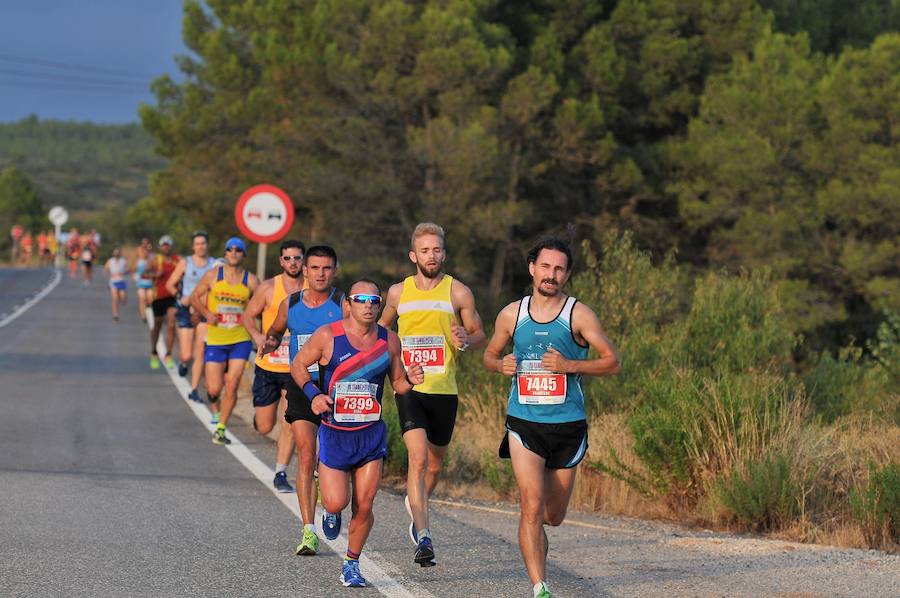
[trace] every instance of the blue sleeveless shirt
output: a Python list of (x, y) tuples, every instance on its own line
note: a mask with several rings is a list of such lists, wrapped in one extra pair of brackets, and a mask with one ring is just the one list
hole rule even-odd
[(186, 268), (182, 280), (182, 289), (181, 294), (186, 297), (191, 294), (206, 272), (207, 272), (217, 265), (217, 260), (209, 255), (207, 262), (204, 266), (199, 267), (194, 264), (192, 256), (185, 257), (186, 263)]
[(541, 366), (542, 356), (551, 346), (567, 359), (586, 360), (589, 348), (576, 342), (572, 329), (572, 313), (577, 299), (568, 296), (559, 314), (551, 321), (544, 323), (533, 320), (529, 310), (531, 296), (526, 296), (520, 302), (513, 338), (513, 348), (517, 363), (517, 373), (513, 380), (508, 401), (508, 414), (524, 420), (542, 423), (565, 423), (586, 420), (581, 374), (557, 374), (544, 370)]
[(342, 320), (330, 324), (333, 334), (333, 350), (329, 363), (322, 367), (322, 390), (333, 399), (332, 411), (322, 415), (322, 425), (345, 430), (358, 430), (369, 426), (381, 420), (382, 411), (381, 407), (385, 378), (390, 370), (391, 362), (388, 344), (388, 330), (380, 325), (377, 326), (377, 339), (373, 347), (365, 351), (360, 351), (351, 345), (345, 331)]
[[(333, 288), (329, 299), (314, 308), (307, 307), (303, 301), (303, 291), (295, 292), (288, 297), (288, 311), (287, 326), (291, 334), (291, 341), (289, 347), (289, 359), (292, 364), (300, 348), (319, 327), (342, 319), (342, 309), (341, 305), (344, 295)], [(318, 372), (318, 364), (313, 364), (307, 369), (312, 373)]]

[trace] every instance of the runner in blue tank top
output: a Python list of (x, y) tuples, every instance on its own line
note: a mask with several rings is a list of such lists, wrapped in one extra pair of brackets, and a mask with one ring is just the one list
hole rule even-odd
[[(382, 300), (380, 288), (373, 281), (362, 279), (351, 285), (348, 298), (349, 316), (340, 321), (319, 328), (302, 348), (291, 366), (292, 377), (310, 402), (313, 411), (323, 417), (318, 433), (320, 449), (319, 482), (323, 507), (322, 528), (327, 538), (336, 539), (341, 527), (341, 511), (353, 501), (355, 508), (350, 522), (348, 547), (340, 578), (343, 586), (362, 587), (367, 584), (359, 570), (359, 556), (374, 523), (372, 505), (380, 482), (387, 445), (386, 427), (382, 418), (381, 401), (386, 375), (397, 393), (406, 393), (426, 379), (421, 364), (411, 365), (407, 373), (403, 364), (399, 336), (377, 324)], [(316, 363), (320, 366), (319, 384), (312, 380), (308, 368)], [(353, 484), (352, 498), (349, 491), (351, 479)]]
[[(195, 231), (192, 235), (192, 255), (180, 259), (166, 284), (168, 291), (177, 298), (176, 323), (180, 357), (178, 369), (180, 376), (186, 376), (189, 363), (193, 357), (193, 364), (191, 368), (191, 391), (187, 398), (201, 403), (197, 390), (204, 368), (203, 352), (206, 335), (206, 321), (190, 308), (190, 295), (205, 274), (219, 263), (208, 254), (208, 234), (202, 231)], [(178, 288), (179, 282), (181, 286), (180, 294)]]
[[(528, 266), (534, 283), (531, 295), (506, 306), (497, 317), (494, 334), (483, 354), (485, 368), (513, 377), (508, 402), (507, 430), (500, 448), (500, 457), (511, 458), (520, 494), (519, 544), (536, 598), (548, 598), (550, 594), (545, 581), (546, 552), (549, 546), (543, 525), (559, 526), (564, 520), (576, 477), (576, 467), (587, 451), (587, 428), (584, 396), (581, 383), (582, 375), (613, 375), (619, 372), (619, 362), (614, 348), (604, 333), (597, 317), (591, 309), (561, 292), (571, 273), (572, 258), (570, 248), (560, 240), (549, 238), (541, 241), (528, 253)], [(589, 360), (588, 349), (593, 349), (599, 357)], [(504, 354), (510, 340), (514, 344), (512, 353)]]
[[(334, 288), (334, 279), (337, 273), (337, 255), (332, 247), (319, 245), (310, 247), (305, 254), (303, 272), (308, 288), (291, 295), (282, 302), (275, 319), (267, 332), (266, 342), (262, 352), (272, 352), (280, 346), (286, 329), (290, 330), (289, 360), (292, 364), (301, 348), (318, 328), (346, 317), (348, 308), (342, 293)], [(304, 526), (302, 542), (297, 546), (296, 555), (311, 556), (318, 552), (318, 539), (314, 522), (317, 493), (314, 476), (316, 463), (316, 435), (321, 417), (312, 411), (309, 401), (292, 378), (288, 381), (286, 395), (287, 407), (284, 414), (285, 421), (291, 426), (298, 455), (298, 468), (297, 481), (299, 508)], [(318, 383), (318, 363), (309, 365), (309, 373)]]

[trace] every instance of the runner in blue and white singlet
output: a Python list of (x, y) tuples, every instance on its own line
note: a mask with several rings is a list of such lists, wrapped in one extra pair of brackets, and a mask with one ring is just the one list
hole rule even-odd
[[(561, 292), (571, 273), (572, 255), (568, 245), (557, 239), (548, 238), (541, 241), (528, 254), (528, 265), (532, 280), (532, 294), (506, 306), (497, 317), (494, 334), (485, 350), (483, 361), (486, 368), (511, 377), (512, 384), (508, 397), (507, 431), (500, 446), (500, 456), (512, 459), (522, 510), (519, 525), (520, 547), (533, 588), (534, 598), (551, 598), (546, 582), (546, 556), (549, 545), (543, 525), (558, 526), (564, 520), (576, 478), (576, 466), (585, 456), (587, 449), (587, 426), (584, 394), (581, 382), (582, 375), (613, 375), (619, 372), (618, 359), (593, 310)], [(589, 348), (597, 352), (598, 358), (589, 359)], [(503, 354), (511, 340), (513, 353)]]

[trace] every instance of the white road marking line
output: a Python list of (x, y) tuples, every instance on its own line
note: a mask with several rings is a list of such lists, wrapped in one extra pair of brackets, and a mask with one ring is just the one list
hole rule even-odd
[[(277, 499), (302, 522), (296, 493), (285, 494), (276, 492), (272, 484), (275, 472), (266, 465), (235, 436), (231, 435), (231, 444), (224, 447), (247, 469), (275, 495)], [(435, 598), (432, 594), (417, 584), (408, 581), (402, 585), (364, 553), (360, 555), (360, 567), (369, 584), (385, 596), (392, 598)], [(215, 429), (215, 425), (210, 423), (211, 412), (205, 405), (187, 399), (187, 395), (192, 389), (185, 379), (179, 376), (176, 369), (170, 369), (163, 366), (180, 395), (181, 399), (208, 430), (211, 436)], [(322, 534), (319, 540), (325, 543), (342, 558), (347, 549), (347, 531), (350, 519), (344, 522), (342, 533), (336, 540), (329, 540)], [(163, 330), (158, 340), (157, 351), (161, 360), (166, 353)], [(321, 521), (321, 511), (317, 509), (315, 522)], [(148, 318), (148, 325), (152, 329), (152, 312)], [(315, 557), (297, 557), (298, 559)]]
[(24, 313), (48, 294), (58, 285), (62, 277), (60, 270), (54, 270), (51, 281), (39, 292), (21, 306), (14, 306), (11, 314), (0, 319), (0, 329), (10, 323)]

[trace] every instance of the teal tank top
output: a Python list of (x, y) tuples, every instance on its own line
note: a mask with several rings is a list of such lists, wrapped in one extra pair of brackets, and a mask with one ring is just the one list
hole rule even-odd
[(508, 401), (508, 414), (517, 418), (538, 423), (565, 423), (586, 420), (581, 374), (558, 374), (546, 371), (541, 366), (542, 355), (552, 346), (567, 359), (582, 360), (587, 358), (589, 347), (576, 342), (572, 330), (572, 313), (577, 299), (568, 296), (556, 318), (546, 323), (536, 322), (531, 316), (529, 307), (531, 296), (521, 299), (513, 339), (513, 348), (518, 366), (516, 375), (513, 379)]

